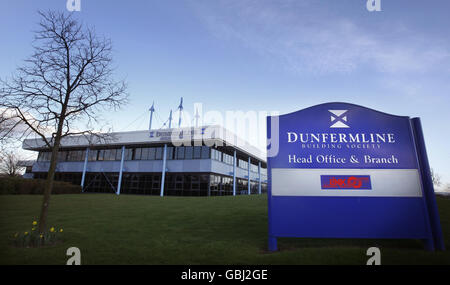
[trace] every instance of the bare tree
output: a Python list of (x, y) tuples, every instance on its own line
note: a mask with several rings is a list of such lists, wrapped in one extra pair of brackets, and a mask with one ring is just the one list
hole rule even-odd
[[(16, 124), (13, 129), (20, 125), (25, 126), (21, 133), (25, 136), (33, 134), (41, 138), (44, 143), (52, 152), (45, 188), (42, 207), (39, 222), (39, 232), (45, 231), (50, 196), (52, 189), (57, 160), (57, 153), (63, 138), (72, 135), (86, 135), (90, 133), (94, 125), (100, 121), (99, 112), (103, 110), (120, 108), (127, 100), (126, 83), (122, 80), (115, 80), (113, 74), (111, 41), (96, 35), (94, 30), (81, 24), (70, 13), (50, 12), (39, 12), (41, 19), (33, 44), (34, 52), (9, 80), (1, 80), (0, 98), (0, 107), (6, 108), (11, 114), (15, 121), (20, 123)], [(81, 124), (86, 131), (76, 130)]]
[(25, 167), (21, 165), (20, 166), (20, 162), (21, 158), (19, 154), (13, 151), (1, 151), (0, 154), (0, 172), (9, 176), (18, 176), (20, 171)]
[(441, 176), (437, 173), (435, 172), (433, 168), (430, 169), (431, 173), (431, 176), (433, 185), (437, 187), (441, 186)]
[(12, 140), (17, 137), (16, 136), (14, 126), (16, 123), (14, 119), (8, 110), (4, 108), (0, 108), (0, 150), (4, 150), (5, 146)]

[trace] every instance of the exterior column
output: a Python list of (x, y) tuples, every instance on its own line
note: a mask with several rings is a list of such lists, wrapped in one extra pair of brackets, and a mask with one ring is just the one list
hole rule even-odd
[(81, 183), (82, 192), (84, 192), (85, 175), (86, 175), (88, 160), (89, 152), (89, 148), (86, 148), (85, 155), (84, 165), (82, 174)]
[(258, 165), (258, 193), (261, 194), (261, 163), (259, 160)]
[(120, 195), (121, 185), (122, 180), (123, 168), (125, 152), (125, 146), (122, 146), (122, 152), (120, 166), (118, 182), (117, 190), (116, 194), (119, 195)]
[(251, 181), (250, 177), (251, 169), (250, 171), (251, 161), (250, 157), (249, 155), (248, 162), (248, 195), (252, 194), (251, 193)]
[(233, 167), (233, 196), (237, 195), (236, 194), (236, 150), (234, 150)]
[(166, 164), (167, 146), (167, 144), (164, 145), (163, 158), (162, 174), (161, 181), (161, 187), (160, 196), (163, 197), (164, 195), (164, 186), (165, 182)]

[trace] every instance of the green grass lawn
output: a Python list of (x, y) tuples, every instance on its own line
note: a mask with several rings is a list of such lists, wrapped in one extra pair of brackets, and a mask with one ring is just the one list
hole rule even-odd
[[(368, 258), (365, 254), (368, 247), (377, 246), (381, 249), (381, 264), (450, 264), (450, 252), (428, 252), (424, 250), (421, 241), (408, 240), (279, 239), (279, 252), (267, 253), (267, 195), (256, 196), (220, 197), (164, 197), (99, 194), (79, 194), (77, 195), (52, 195), (49, 213), (49, 225), (65, 229), (62, 234), (63, 242), (55, 246), (39, 248), (17, 248), (12, 245), (13, 236), (16, 232), (30, 230), (32, 221), (38, 218), (42, 196), (38, 195), (0, 195), (0, 264), (66, 264), (66, 248), (74, 246), (81, 249), (81, 264), (361, 264), (365, 264)], [(437, 198), (446, 245), (450, 247), (450, 199)]]

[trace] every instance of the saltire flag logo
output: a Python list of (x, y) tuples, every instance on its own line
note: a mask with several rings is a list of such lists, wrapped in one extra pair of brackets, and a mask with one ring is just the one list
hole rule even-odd
[(332, 128), (348, 128), (350, 127), (346, 124), (347, 122), (347, 115), (348, 110), (329, 110), (329, 111), (331, 114), (331, 121), (333, 124), (329, 127)]

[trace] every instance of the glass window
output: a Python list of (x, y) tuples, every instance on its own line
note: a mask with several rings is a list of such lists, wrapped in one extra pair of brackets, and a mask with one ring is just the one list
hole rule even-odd
[(65, 151), (62, 151), (58, 152), (57, 162), (58, 161), (62, 162), (67, 160), (67, 152)]
[(122, 158), (122, 149), (117, 149), (115, 155), (115, 160), (121, 160)]
[(185, 147), (185, 159), (192, 159), (193, 155), (193, 147)]
[(174, 147), (167, 147), (166, 159), (170, 160), (173, 159), (173, 155)]
[(141, 160), (148, 160), (149, 158), (149, 148), (142, 148), (141, 155)]
[(223, 154), (223, 162), (228, 164), (233, 165), (233, 161), (234, 157), (228, 154), (224, 153)]
[(89, 161), (96, 161), (97, 159), (98, 150), (89, 150)]
[(178, 147), (176, 149), (176, 159), (184, 159), (184, 151), (186, 149), (182, 146)]
[(201, 146), (194, 146), (193, 153), (193, 158), (196, 159), (200, 159), (201, 157)]
[(79, 151), (73, 150), (72, 151), (68, 151), (67, 161), (79, 161)]
[(109, 160), (109, 154), (110, 154), (108, 149), (105, 149), (103, 152), (103, 160), (105, 161)]
[(99, 161), (103, 161), (104, 159), (104, 154), (105, 150), (99, 150), (98, 155), (98, 159)]
[(50, 161), (51, 156), (51, 152), (40, 152), (39, 155), (38, 161)]
[(126, 147), (125, 151), (125, 155), (124, 159), (127, 160), (132, 160), (133, 149), (129, 148), (131, 149), (127, 149)]
[(215, 152), (215, 159), (219, 161), (222, 161), (222, 152), (216, 149)]
[(103, 155), (103, 160), (105, 161), (109, 161), (110, 159), (110, 151), (109, 149), (105, 149)]
[(245, 169), (248, 169), (248, 162), (244, 160), (240, 159), (238, 161), (238, 167)]
[(207, 146), (202, 146), (201, 153), (201, 157), (202, 159), (206, 159), (210, 158), (210, 148)]
[(161, 160), (162, 158), (163, 148), (161, 147), (157, 147), (156, 149), (155, 147), (156, 152), (155, 155), (155, 159), (157, 160)]
[(116, 153), (116, 149), (107, 149), (109, 150), (105, 150), (104, 159), (105, 160), (106, 160), (110, 161), (115, 160)]
[(79, 150), (80, 156), (79, 161), (85, 161), (86, 155), (86, 151), (84, 150), (80, 151)]
[(140, 148), (136, 148), (134, 154), (134, 159), (137, 160), (141, 160), (141, 155), (142, 149)]
[(156, 149), (154, 148), (149, 148), (148, 157), (149, 160), (154, 160), (156, 156)]

